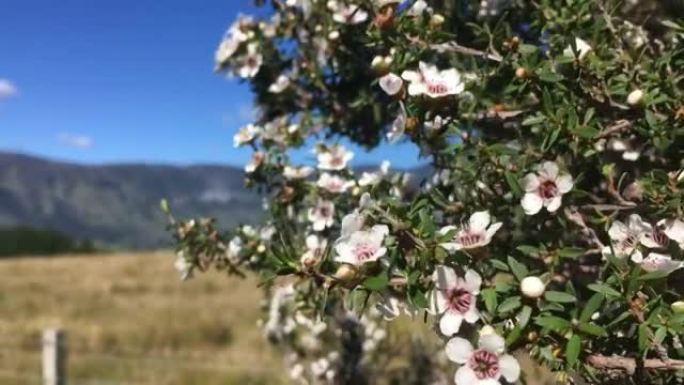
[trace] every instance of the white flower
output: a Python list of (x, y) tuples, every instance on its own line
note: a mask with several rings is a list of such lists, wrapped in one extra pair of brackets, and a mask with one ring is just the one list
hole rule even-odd
[(318, 154), (318, 168), (322, 170), (341, 170), (347, 167), (347, 163), (353, 158), (354, 154), (351, 152), (346, 150), (343, 146), (339, 145), (335, 145), (330, 147), (327, 151), (324, 151)]
[(627, 99), (627, 104), (631, 105), (632, 106), (638, 105), (641, 101), (644, 95), (643, 91), (639, 89), (636, 89), (628, 94)]
[(501, 222), (497, 222), (490, 225), (491, 221), (491, 217), (488, 211), (475, 212), (471, 215), (467, 224), (463, 224), (460, 228), (453, 226), (447, 226), (442, 228), (438, 233), (444, 235), (452, 231), (456, 230), (451, 241), (439, 244), (448, 251), (454, 251), (464, 249), (469, 249), (481, 247), (489, 244), (493, 236), (503, 224)]
[(505, 340), (497, 334), (488, 334), (480, 337), (477, 351), (468, 340), (458, 337), (453, 338), (446, 344), (446, 354), (450, 360), (462, 365), (455, 374), (455, 385), (500, 385), (500, 377), (504, 377), (508, 383), (515, 383), (519, 378), (521, 369), (516, 359), (512, 355), (504, 354), (505, 348)]
[(677, 219), (671, 220), (662, 220), (657, 223), (658, 227), (663, 229), (662, 232), (669, 238), (675, 242), (678, 243), (680, 248), (684, 249), (684, 222)]
[(466, 270), (464, 278), (458, 277), (453, 269), (446, 266), (438, 265), (433, 274), (433, 280), (435, 283), (435, 290), (433, 294), (434, 310), (442, 315), (439, 322), (440, 331), (447, 337), (454, 335), (458, 332), (463, 321), (473, 324), (479, 320), (480, 315), (476, 307), (477, 296), (479, 293), (482, 279), (478, 273), (473, 270)]
[(192, 267), (193, 267), (192, 263), (187, 260), (184, 253), (181, 251), (177, 253), (175, 262), (174, 263), (174, 268), (179, 272), (181, 276), (181, 280), (186, 280), (191, 277), (192, 273)]
[(354, 182), (345, 179), (337, 175), (333, 175), (326, 172), (320, 175), (317, 185), (321, 188), (325, 189), (330, 192), (335, 194), (340, 193), (346, 192), (348, 188), (354, 185)]
[(431, 98), (437, 98), (452, 95), (456, 95), (462, 93), (465, 87), (460, 74), (456, 69), (438, 70), (436, 66), (421, 61), (419, 64), (419, 71), (414, 71), (406, 70), (402, 73), (401, 77), (409, 82), (408, 90), (408, 94), (413, 96), (425, 94)]
[(539, 298), (544, 293), (546, 286), (543, 281), (539, 278), (535, 276), (528, 276), (523, 279), (520, 283), (520, 289), (523, 294), (524, 295), (529, 298)]
[(684, 262), (678, 261), (673, 261), (671, 257), (668, 255), (652, 252), (646, 257), (641, 260), (632, 258), (633, 262), (639, 264), (641, 268), (645, 271), (649, 272), (653, 272), (660, 271), (669, 273), (678, 269), (684, 267)]
[(259, 168), (263, 162), (265, 158), (265, 153), (261, 152), (258, 151), (253, 153), (251, 160), (246, 164), (244, 169), (246, 173), (252, 173), (256, 171), (258, 167)]
[(395, 120), (394, 120), (392, 125), (390, 129), (386, 135), (387, 139), (390, 143), (394, 143), (403, 137), (405, 131), (406, 121), (406, 113), (402, 104), (399, 114)]
[(622, 159), (629, 161), (634, 161), (638, 160), (641, 155), (640, 150), (633, 145), (631, 141), (620, 138), (611, 138), (608, 142), (606, 146), (609, 150), (622, 153)]
[(391, 96), (396, 95), (401, 89), (403, 85), (402, 79), (397, 75), (393, 73), (389, 73), (379, 78), (379, 85), (382, 89), (386, 93)]
[(367, 230), (358, 230), (352, 233), (345, 239), (339, 240), (335, 246), (336, 255), (334, 261), (359, 266), (366, 263), (375, 261), (385, 255), (387, 251), (386, 247), (382, 247), (385, 236), (390, 232), (386, 225), (376, 225)]
[(234, 135), (233, 139), (234, 147), (239, 147), (249, 142), (254, 139), (255, 135), (259, 132), (259, 128), (253, 124), (249, 124), (239, 129), (239, 131)]
[(245, 33), (243, 30), (252, 23), (252, 19), (248, 17), (240, 16), (231, 26), (226, 33), (215, 54), (215, 60), (217, 67), (223, 66), (234, 54), (242, 43), (249, 39), (249, 33)]
[(280, 93), (286, 89), (290, 84), (290, 80), (287, 76), (283, 75), (279, 75), (275, 82), (270, 85), (268, 91), (271, 93), (276, 93), (276, 94)]
[(451, 119), (449, 118), (443, 118), (439, 115), (437, 115), (431, 120), (427, 120), (423, 123), (425, 128), (429, 133), (433, 133), (439, 130), (444, 126), (450, 123)]
[(361, 214), (357, 210), (353, 212), (344, 216), (341, 222), (341, 233), (340, 237), (337, 242), (344, 241), (354, 233), (361, 230), (365, 222), (365, 216)]
[(559, 174), (558, 165), (554, 162), (546, 161), (537, 167), (536, 173), (530, 173), (525, 176), (522, 182), (524, 188), (526, 192), (521, 202), (522, 207), (527, 215), (533, 215), (537, 213), (544, 207), (550, 212), (556, 212), (561, 205), (562, 201), (562, 195), (570, 191), (573, 187), (573, 178), (568, 174)]
[(417, 16), (421, 16), (426, 9), (428, 9), (428, 4), (423, 0), (417, 0), (406, 13), (410, 16), (416, 17)]
[(306, 244), (307, 250), (302, 256), (300, 260), (305, 265), (313, 264), (319, 261), (325, 252), (327, 245), (327, 239), (318, 236), (314, 234), (312, 234), (306, 237)]
[(633, 214), (629, 216), (627, 225), (620, 221), (614, 221), (608, 231), (609, 236), (611, 240), (612, 250), (610, 246), (606, 246), (602, 252), (604, 255), (611, 254), (618, 258), (624, 258), (631, 255), (633, 260), (640, 261), (642, 257), (641, 251), (638, 250), (639, 243), (644, 239), (645, 234), (652, 232), (652, 227), (643, 221), (638, 214)]
[(289, 180), (302, 179), (306, 178), (313, 173), (314, 169), (308, 166), (294, 167), (289, 165), (284, 167), (283, 174), (284, 177)]
[(322, 231), (327, 227), (331, 227), (334, 222), (334, 203), (329, 201), (319, 200), (316, 205), (316, 206), (310, 209), (308, 215), (308, 219), (312, 222), (314, 231)]
[(237, 70), (238, 75), (243, 78), (253, 78), (258, 73), (263, 61), (263, 57), (258, 51), (258, 43), (252, 43), (247, 45), (247, 53), (239, 60), (240, 66)]
[(368, 17), (368, 13), (362, 9), (358, 5), (352, 4), (340, 4), (337, 0), (332, 0), (327, 3), (328, 8), (333, 12), (333, 20), (339, 23), (348, 24), (358, 24), (366, 21)]
[[(587, 54), (592, 51), (592, 47), (585, 41), (581, 39), (576, 37), (575, 40), (575, 44), (578, 54), (577, 58), (581, 61)], [(568, 46), (563, 52), (564, 56), (575, 57), (575, 54), (573, 50), (572, 46)]]

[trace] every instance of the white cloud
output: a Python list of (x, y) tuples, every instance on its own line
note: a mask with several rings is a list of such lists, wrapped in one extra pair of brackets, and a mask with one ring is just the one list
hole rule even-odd
[(14, 96), (18, 93), (18, 91), (16, 87), (13, 83), (6, 79), (0, 78), (0, 100), (7, 99), (8, 99)]
[(62, 144), (67, 146), (76, 148), (81, 149), (87, 149), (93, 147), (93, 140), (89, 136), (73, 134), (69, 133), (60, 133), (57, 137), (58, 141)]

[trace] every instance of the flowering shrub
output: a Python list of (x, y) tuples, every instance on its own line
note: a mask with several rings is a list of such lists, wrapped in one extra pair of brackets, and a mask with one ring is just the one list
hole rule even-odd
[[(235, 135), (235, 146), (250, 146), (255, 154), (245, 168), (247, 184), (266, 196), (266, 220), (258, 230), (247, 226), (223, 234), (211, 220), (177, 220), (170, 216), (179, 251), (178, 267), (184, 276), (213, 266), (239, 275), (246, 270), (259, 273), (272, 301), (265, 329), (270, 338), (293, 347), (309, 344), (317, 349), (291, 348), (292, 378), (309, 383), (364, 383), (352, 374), (362, 358), (342, 354), (339, 337), (358, 327), (383, 330), (377, 311), (390, 321), (403, 313), (434, 326), (443, 346), (425, 374), (445, 370), (457, 385), (517, 383), (526, 380), (513, 353), (523, 351), (555, 372), (561, 384), (584, 380), (593, 384), (673, 384), (682, 382), (684, 317), (683, 280), (684, 234), (684, 21), (681, 3), (578, 0), (504, 1), (272, 0), (270, 21), (241, 16), (231, 27), (216, 52), (216, 71), (248, 80), (255, 94), (260, 117)], [(342, 138), (369, 148), (386, 141), (414, 143), (429, 166), (413, 174), (391, 170), (387, 163), (374, 172), (353, 169), (353, 154), (340, 143)], [(292, 164), (292, 150), (311, 147), (314, 156), (309, 164)], [(438, 383), (442, 375), (426, 375), (412, 383)], [(364, 381), (383, 383), (387, 378), (369, 371)], [(383, 350), (377, 335), (366, 339), (377, 344), (369, 351)], [(286, 307), (290, 318), (279, 314)], [(441, 354), (453, 363), (444, 365)]]

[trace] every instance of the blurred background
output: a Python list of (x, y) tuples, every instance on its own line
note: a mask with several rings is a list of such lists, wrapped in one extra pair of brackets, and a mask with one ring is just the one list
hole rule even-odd
[[(251, 151), (233, 149), (232, 135), (255, 116), (249, 86), (213, 73), (214, 50), (231, 21), (240, 13), (269, 16), (246, 0), (128, 0), (106, 1), (78, 0), (3, 0), (0, 4), (0, 384), (41, 384), (41, 335), (46, 328), (57, 327), (65, 331), (68, 350), (68, 384), (284, 384), (281, 360), (266, 344), (258, 327), (260, 293), (254, 279), (238, 280), (207, 273), (182, 284), (173, 268), (172, 241), (159, 208), (160, 199), (166, 198), (179, 216), (215, 216), (223, 228), (258, 220), (262, 198), (243, 187), (242, 168)], [(398, 168), (416, 167), (417, 151), (410, 145), (382, 147), (371, 154), (344, 142), (357, 153), (353, 165), (359, 167), (390, 160)], [(300, 164), (312, 161), (312, 155), (306, 149), (292, 155)]]

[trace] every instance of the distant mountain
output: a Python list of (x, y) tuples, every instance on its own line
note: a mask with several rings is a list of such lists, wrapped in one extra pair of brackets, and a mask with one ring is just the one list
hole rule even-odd
[(185, 167), (137, 164), (86, 166), (42, 159), (30, 156), (0, 152), (0, 227), (23, 225), (58, 230), (78, 239), (90, 239), (99, 244), (115, 247), (138, 248), (164, 247), (171, 245), (171, 237), (165, 230), (165, 219), (158, 208), (161, 198), (167, 198), (177, 216), (211, 216), (217, 218), (222, 227), (228, 228), (239, 223), (254, 222), (261, 214), (261, 197), (243, 186), (242, 169), (223, 166), (189, 166)]

